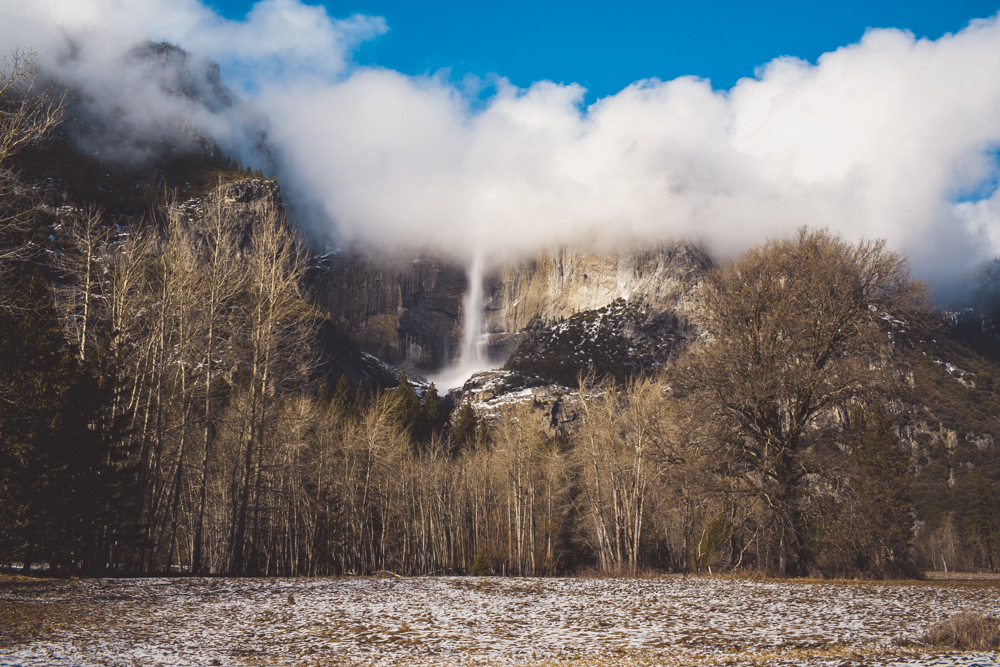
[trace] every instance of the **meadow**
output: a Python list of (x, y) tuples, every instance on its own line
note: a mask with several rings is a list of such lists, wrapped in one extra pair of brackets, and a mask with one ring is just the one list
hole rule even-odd
[(929, 628), (964, 611), (992, 617), (1000, 614), (1000, 581), (988, 580), (884, 583), (758, 580), (722, 577), (596, 578), (384, 577), (289, 579), (181, 578), (38, 580), (15, 576), (0, 581), (0, 665), (130, 665), (275, 665), (561, 665), (1000, 665), (997, 652), (958, 650), (921, 643)]

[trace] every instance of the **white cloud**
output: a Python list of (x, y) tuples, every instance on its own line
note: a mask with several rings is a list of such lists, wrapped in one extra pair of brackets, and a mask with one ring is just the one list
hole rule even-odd
[(526, 251), (567, 240), (619, 238), (695, 238), (728, 255), (771, 236), (784, 236), (803, 224), (832, 227), (850, 239), (885, 236), (893, 248), (910, 253), (920, 274), (941, 281), (1000, 251), (1000, 220), (994, 207), (979, 206), (975, 224), (956, 199), (996, 174), (993, 152), (1000, 144), (1000, 25), (992, 18), (932, 42), (898, 30), (870, 30), (860, 42), (823, 55), (815, 65), (791, 58), (776, 59), (728, 91), (715, 91), (703, 80), (643, 81), (581, 110), (582, 89), (541, 82), (524, 91), (503, 84), (483, 109), (473, 109), (451, 83), (433, 78), (411, 78), (390, 71), (362, 69), (324, 87), (282, 86), (268, 88), (259, 100), (273, 120), (294, 184), (316, 197), (343, 234), (376, 243), (442, 246), (456, 253), (471, 253), (479, 243), (493, 250)]
[[(358, 43), (386, 31), (383, 19), (362, 16), (339, 20), (296, 0), (263, 0), (241, 21), (226, 21), (195, 0), (0, 2), (10, 20), (0, 30), (0, 45), (33, 46), (46, 54), (46, 65), (110, 96), (120, 74), (102, 76), (107, 64), (141, 39), (168, 40), (219, 63), (271, 118), (270, 136), (281, 158), (285, 186), (316, 215), (309, 224), (335, 227), (340, 237), (391, 246), (435, 246), (464, 258), (485, 247), (493, 256), (571, 241), (695, 239), (724, 254), (733, 254), (766, 238), (787, 235), (800, 225), (828, 226), (849, 238), (886, 237), (891, 247), (909, 253), (920, 276), (940, 280), (956, 277), (974, 263), (1000, 253), (1000, 210), (991, 191), (983, 201), (963, 201), (996, 176), (995, 152), (1000, 144), (1000, 25), (995, 17), (930, 42), (897, 30), (870, 30), (859, 42), (823, 55), (815, 65), (791, 58), (778, 58), (724, 92), (697, 78), (641, 81), (584, 109), (582, 88), (542, 82), (521, 90), (500, 79), (486, 104), (471, 104), (462, 85), (435, 76), (411, 77), (390, 70), (352, 66), (351, 56)], [(135, 124), (162, 114), (163, 100), (139, 80), (129, 102)], [(201, 118), (216, 136), (226, 135), (229, 117)], [(61, 59), (68, 35), (82, 54), (71, 64)]]
[[(47, 74), (73, 84), (84, 108), (109, 121), (84, 138), (88, 149), (100, 143), (100, 153), (111, 158), (129, 159), (141, 156), (148, 142), (185, 140), (183, 129), (193, 128), (214, 138), (237, 159), (254, 162), (257, 135), (267, 122), (250, 101), (236, 99), (232, 106), (222, 105), (211, 80), (212, 63), (220, 63), (226, 70), (226, 84), (249, 92), (276, 80), (330, 81), (346, 73), (354, 47), (386, 30), (385, 21), (378, 17), (354, 16), (340, 20), (331, 19), (323, 8), (305, 5), (297, 0), (264, 0), (256, 4), (243, 21), (228, 21), (197, 0), (34, 0), (28, 3), (11, 0), (0, 0), (4, 21), (0, 26), (0, 47), (8, 53), (15, 48), (35, 50)], [(136, 56), (136, 47), (152, 42), (168, 42), (186, 50), (186, 59), (174, 54), (168, 61)], [(198, 89), (203, 100), (173, 94), (179, 87)]]

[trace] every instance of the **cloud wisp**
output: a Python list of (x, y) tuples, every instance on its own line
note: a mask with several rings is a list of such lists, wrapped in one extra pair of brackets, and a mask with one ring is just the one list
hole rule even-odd
[(718, 255), (732, 255), (769, 237), (784, 237), (802, 225), (827, 226), (848, 238), (885, 237), (892, 248), (910, 254), (918, 275), (944, 284), (1000, 252), (1000, 196), (996, 191), (1000, 137), (1000, 23), (996, 17), (975, 21), (958, 33), (929, 41), (895, 29), (869, 30), (860, 41), (822, 55), (815, 64), (788, 57), (776, 58), (725, 92), (698, 78), (641, 81), (583, 108), (583, 88), (542, 81), (520, 90), (498, 76), (489, 82), (496, 92), (482, 101), (444, 75), (408, 76), (391, 70), (353, 65), (354, 48), (388, 29), (383, 18), (358, 16), (338, 20), (297, 0), (263, 0), (241, 21), (225, 20), (197, 0), (145, 0), (124, 5), (113, 0), (39, 0), (30, 4), (0, 0), (8, 19), (0, 30), (0, 46), (36, 49), (48, 70), (80, 84), (99, 103), (125, 110), (138, 133), (184, 114), (225, 147), (246, 146), (245, 129), (229, 112), (193, 110), (151, 83), (125, 57), (140, 41), (171, 41), (196, 57), (221, 63), (226, 80), (267, 114), (269, 135), (286, 187), (308, 216), (303, 222), (318, 235), (392, 248), (433, 248), (466, 260), (485, 248), (493, 256), (524, 254), (562, 243), (616, 244), (674, 239), (702, 242)]

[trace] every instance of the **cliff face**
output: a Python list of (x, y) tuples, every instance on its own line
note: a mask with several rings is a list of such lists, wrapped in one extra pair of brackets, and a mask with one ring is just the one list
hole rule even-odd
[(504, 369), (538, 374), (565, 386), (575, 386), (580, 375), (592, 374), (601, 379), (610, 377), (620, 382), (664, 368), (669, 360), (685, 347), (692, 326), (673, 312), (646, 308), (637, 297), (630, 304), (621, 298), (596, 310), (583, 311), (557, 323), (545, 326), (536, 318), (535, 323), (517, 334), (517, 347), (505, 364)]
[(180, 204), (181, 208), (195, 209), (199, 211), (203, 208), (207, 210), (221, 202), (222, 207), (239, 221), (238, 226), (245, 231), (250, 229), (255, 216), (255, 202), (270, 199), (281, 211), (283, 206), (279, 186), (276, 180), (257, 178), (246, 178), (232, 182), (223, 183), (214, 188), (203, 198), (196, 198)]
[(654, 248), (635, 252), (621, 251), (597, 253), (566, 247), (554, 253), (546, 253), (523, 265), (501, 267), (488, 282), (486, 306), (488, 330), (492, 333), (512, 333), (520, 331), (535, 321), (548, 325), (583, 311), (597, 310), (621, 298), (635, 306), (658, 312), (672, 311), (684, 319), (691, 319), (697, 311), (697, 294), (703, 275), (712, 262), (704, 251), (687, 245), (661, 245)]
[(353, 250), (324, 256), (317, 260), (315, 281), (317, 298), (322, 307), (327, 310), (339, 331), (366, 352), (392, 364), (406, 363), (423, 371), (435, 370), (448, 364), (457, 352), (462, 336), (461, 306), (466, 287), (465, 273), (461, 268), (440, 258), (426, 257), (411, 260)]
[[(568, 247), (536, 257), (531, 261), (494, 268), (485, 278), (485, 330), (489, 334), (491, 356), (500, 364), (524, 338), (518, 334), (530, 325), (535, 331), (578, 313), (603, 308), (620, 298), (649, 314), (671, 312), (684, 328), (689, 320), (696, 319), (698, 287), (710, 261), (706, 253), (690, 246), (662, 246), (642, 251), (594, 253)], [(463, 299), (469, 283), (463, 266), (435, 256), (407, 259), (354, 250), (325, 256), (318, 261), (314, 280), (320, 305), (329, 311), (340, 332), (367, 352), (393, 364), (408, 364), (423, 372), (436, 371), (457, 359), (464, 329)]]

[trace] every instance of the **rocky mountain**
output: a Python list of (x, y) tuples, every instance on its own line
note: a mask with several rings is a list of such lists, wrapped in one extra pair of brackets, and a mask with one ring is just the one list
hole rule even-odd
[[(322, 375), (333, 387), (342, 376), (352, 385), (378, 391), (396, 385), (400, 368), (430, 376), (458, 362), (466, 329), (473, 324), (483, 332), (486, 355), (494, 370), (476, 373), (442, 402), (442, 409), (456, 411), (469, 403), (481, 419), (497, 419), (514, 403), (530, 404), (550, 437), (574, 431), (582, 418), (576, 378), (588, 373), (622, 382), (633, 376), (654, 372), (684, 353), (691, 341), (701, 334), (699, 292), (712, 260), (704, 250), (681, 243), (640, 248), (594, 249), (569, 245), (522, 260), (496, 263), (477, 277), (462, 262), (429, 254), (408, 256), (355, 246), (312, 257), (308, 277), (321, 325)], [(1000, 475), (1000, 296), (1000, 264), (993, 264), (971, 286), (968, 307), (950, 314), (932, 336), (898, 345), (908, 381), (892, 408), (895, 431), (910, 453), (916, 516), (934, 529), (920, 542), (933, 562), (947, 540), (973, 530), (965, 510), (993, 493)], [(281, 202), (279, 183), (223, 158), (221, 148), (183, 127), (165, 131), (163, 145), (154, 133), (121, 150), (145, 152), (137, 162), (124, 162), (87, 142), (127, 141), (105, 127), (114, 120), (97, 121), (86, 100), (71, 100), (71, 117), (52, 141), (16, 156), (19, 185), (34, 192), (40, 227), (35, 237), (48, 253), (58, 252), (60, 212), (92, 202), (102, 206), (112, 222), (140, 219), (169, 197), (173, 208), (195, 224), (204, 211), (220, 200), (249, 225), (253, 205), (264, 198)], [(169, 45), (152, 45), (131, 55), (139, 65), (159, 72), (159, 86), (214, 113), (231, 109), (234, 101), (218, 80), (218, 71), (194, 62)], [(466, 312), (470, 292), (482, 290), (481, 311)], [(829, 417), (846, 424), (850, 410), (840, 405)]]
[[(141, 167), (160, 166), (181, 155), (204, 152), (213, 153), (223, 152), (239, 162), (242, 152), (271, 167), (271, 153), (266, 141), (268, 120), (253, 104), (233, 92), (223, 83), (218, 64), (196, 56), (173, 44), (162, 42), (147, 42), (132, 49), (113, 65), (120, 80), (117, 86), (90, 86), (84, 90), (68, 84), (62, 134), (70, 139), (77, 150), (86, 156), (96, 156), (104, 163)], [(215, 126), (217, 137), (207, 136), (205, 128)], [(226, 126), (228, 130), (219, 133), (220, 126)]]
[(996, 259), (984, 268), (970, 280), (966, 290), (966, 304), (950, 313), (950, 336), (994, 361), (1000, 361), (1000, 259)]
[(549, 437), (556, 437), (576, 429), (581, 419), (581, 407), (579, 393), (574, 387), (555, 382), (545, 376), (527, 371), (505, 370), (477, 372), (459, 389), (450, 395), (455, 408), (466, 402), (473, 407), (479, 418), (491, 422), (501, 418), (505, 410), (517, 404), (529, 404), (538, 418), (538, 422)]
[[(540, 255), (528, 261), (497, 266), (483, 277), (483, 329), (497, 370), (476, 373), (448, 396), (453, 411), (468, 403), (483, 421), (498, 420), (513, 404), (528, 404), (550, 438), (573, 432), (581, 422), (582, 406), (576, 387), (577, 376), (590, 372), (619, 381), (658, 369), (680, 354), (699, 333), (699, 288), (712, 260), (701, 250), (687, 246), (664, 246), (633, 252), (596, 253), (568, 247)], [(893, 406), (894, 428), (909, 454), (914, 508), (921, 531), (916, 547), (929, 561), (962, 559), (960, 543), (966, 551), (990, 548), (977, 542), (970, 508), (988, 498), (1000, 474), (1000, 368), (996, 367), (995, 302), (991, 280), (983, 279), (974, 307), (953, 315), (930, 337), (920, 338), (896, 329), (887, 332), (896, 342), (908, 383)], [(318, 294), (337, 330), (364, 350), (388, 362), (431, 372), (455, 361), (465, 325), (464, 295), (470, 287), (464, 267), (441, 258), (391, 259), (356, 250), (324, 257), (314, 277)], [(847, 428), (851, 407), (844, 404), (824, 416)]]
[[(464, 405), (470, 405), (480, 421), (497, 423), (514, 404), (529, 405), (548, 436), (563, 447), (581, 424), (585, 407), (577, 390), (578, 377), (588, 374), (618, 382), (653, 373), (680, 357), (704, 331), (700, 290), (713, 261), (703, 249), (681, 243), (605, 250), (569, 245), (515, 261), (498, 261), (481, 272), (453, 259), (429, 254), (409, 256), (358, 246), (311, 257), (305, 288), (314, 302), (300, 307), (318, 326), (319, 370), (268, 395), (277, 413), (303, 396), (320, 405), (347, 404), (398, 384), (402, 366), (419, 387), (409, 394), (418, 412), (434, 404), (435, 435), (460, 432), (445, 425), (449, 411), (455, 426)], [(982, 554), (966, 562), (988, 562), (998, 509), (1000, 470), (1000, 264), (994, 264), (970, 287), (970, 307), (954, 313), (930, 335), (904, 333), (902, 321), (886, 321), (886, 330), (904, 370), (892, 390), (892, 427), (907, 452), (913, 482), (912, 508), (920, 530), (918, 546), (926, 562), (957, 562), (961, 549)], [(225, 157), (222, 148), (188, 126), (155, 128), (144, 134), (128, 129), (129, 118), (104, 117), (95, 101), (70, 96), (70, 117), (53, 140), (19, 154), (10, 174), (30, 213), (31, 267), (57, 286), (62, 279), (58, 261), (46, 262), (71, 248), (64, 222), (87, 205), (98, 204), (108, 225), (135, 223), (152, 230), (177, 213), (185, 218), (196, 240), (201, 217), (220, 202), (249, 229), (256, 205), (282, 202), (280, 184)], [(150, 44), (129, 55), (163, 92), (211, 113), (233, 112), (238, 102), (222, 85), (217, 68), (194, 61), (172, 45)], [(467, 331), (482, 331), (483, 364), (494, 368), (476, 373), (435, 404), (427, 400), (429, 379), (459, 362)], [(221, 381), (204, 384), (206, 394), (220, 405), (241, 388), (243, 367), (235, 363), (217, 374)], [(852, 405), (843, 403), (816, 418), (835, 421), (833, 434), (850, 427)], [(197, 369), (199, 356), (194, 363), (149, 364), (143, 368)], [(181, 481), (175, 482), (174, 506), (181, 507)], [(182, 382), (177, 406), (203, 403), (186, 401)], [(206, 379), (212, 374), (212, 363), (200, 365)], [(173, 412), (187, 424), (187, 408)], [(229, 329), (243, 332), (244, 319)], [(174, 471), (184, 470), (179, 453)]]

